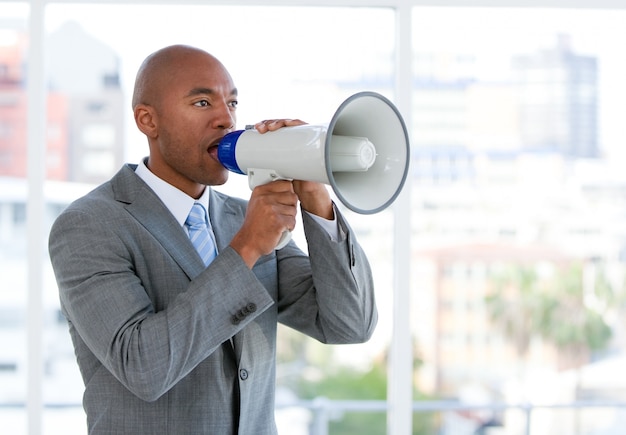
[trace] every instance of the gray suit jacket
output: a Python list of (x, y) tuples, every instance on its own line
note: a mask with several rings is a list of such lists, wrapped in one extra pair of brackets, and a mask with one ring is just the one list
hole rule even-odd
[(366, 258), (342, 215), (338, 218), (346, 238), (336, 244), (307, 214), (302, 215), (310, 256), (306, 256), (294, 243), (259, 260), (251, 272), (228, 244), (243, 222), (247, 202), (211, 190), (210, 215), (220, 255), (206, 269), (184, 231), (151, 189), (134, 173), (134, 167), (126, 165), (111, 180), (69, 206), (53, 224), (48, 247), (58, 284), (62, 309), (67, 318), (85, 388), (83, 403), (91, 434), (275, 434), (274, 409), (276, 330), (278, 321), (325, 343), (361, 343), (371, 337), (377, 318), (371, 272)]

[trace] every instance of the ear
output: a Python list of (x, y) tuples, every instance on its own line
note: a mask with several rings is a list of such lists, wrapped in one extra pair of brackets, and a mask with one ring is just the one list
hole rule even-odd
[(140, 131), (145, 134), (149, 138), (155, 138), (158, 132), (157, 125), (157, 116), (156, 112), (153, 107), (148, 105), (142, 104), (138, 104), (134, 110), (134, 116), (136, 124)]

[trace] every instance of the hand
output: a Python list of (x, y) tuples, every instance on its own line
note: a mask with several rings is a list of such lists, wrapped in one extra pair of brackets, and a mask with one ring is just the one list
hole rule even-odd
[(247, 265), (252, 268), (260, 256), (271, 253), (276, 247), (283, 232), (293, 230), (296, 222), (298, 196), (295, 194), (292, 182), (287, 180), (279, 180), (258, 186), (254, 189), (250, 198), (243, 225), (231, 241), (230, 246), (237, 251)]
[(334, 219), (334, 211), (329, 193), (325, 185), (321, 183), (310, 181), (294, 180), (293, 183), (294, 190), (300, 201), (302, 208), (308, 212), (329, 220)]

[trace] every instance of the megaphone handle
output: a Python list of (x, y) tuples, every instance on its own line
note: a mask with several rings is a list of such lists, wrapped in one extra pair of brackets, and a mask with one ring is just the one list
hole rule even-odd
[(277, 245), (275, 249), (279, 250), (283, 248), (288, 244), (291, 239), (291, 232), (289, 231), (284, 231), (281, 236)]
[[(266, 184), (270, 182), (275, 181), (282, 179), (274, 170), (268, 169), (253, 169), (248, 169), (248, 176), (249, 186), (251, 190), (260, 185)], [(284, 231), (281, 236), (275, 249), (279, 250), (286, 246), (291, 239), (291, 231)]]

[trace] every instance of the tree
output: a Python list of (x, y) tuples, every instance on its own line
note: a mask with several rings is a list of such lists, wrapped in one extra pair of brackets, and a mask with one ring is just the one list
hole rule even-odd
[(505, 336), (512, 341), (518, 354), (522, 357), (526, 356), (532, 339), (537, 333), (541, 320), (540, 316), (544, 311), (543, 306), (546, 302), (536, 271), (532, 268), (520, 266), (513, 266), (493, 278), (494, 291), (485, 298), (488, 315), (493, 324), (501, 328)]
[[(385, 400), (387, 389), (387, 369), (385, 360), (377, 360), (368, 371), (361, 372), (351, 367), (327, 367), (324, 378), (316, 381), (309, 381), (304, 378), (300, 379), (298, 386), (298, 395), (305, 399), (314, 399), (320, 397), (338, 400)], [(336, 435), (377, 435), (386, 433), (386, 412), (356, 412), (343, 414), (329, 423), (329, 434)], [(415, 413), (413, 417), (413, 435), (423, 435), (436, 433), (437, 419), (435, 414), (423, 413)], [(418, 391), (414, 391), (414, 399), (419, 400), (429, 399)]]
[[(590, 351), (600, 350), (606, 346), (611, 337), (611, 330), (604, 320), (602, 313), (585, 303), (582, 264), (576, 263), (562, 269), (550, 279), (545, 278), (541, 279), (533, 268), (521, 266), (511, 268), (505, 273), (494, 278), (494, 292), (486, 297), (485, 301), (489, 315), (494, 324), (500, 326), (507, 337), (512, 340), (520, 356), (526, 356), (532, 337), (539, 337), (552, 344), (565, 356), (564, 360), (582, 365)], [(610, 294), (604, 289), (595, 296)]]
[[(545, 340), (553, 344), (565, 358), (565, 360), (575, 365), (580, 365), (586, 361), (589, 352), (603, 349), (608, 343), (612, 335), (611, 329), (604, 319), (602, 313), (585, 302), (585, 289), (583, 283), (583, 266), (579, 263), (575, 263), (560, 271), (551, 284), (547, 287), (546, 304), (542, 307), (541, 320), (538, 332)], [(602, 286), (602, 291), (594, 293), (596, 298), (612, 294)], [(604, 301), (601, 306), (612, 306), (611, 301)]]

